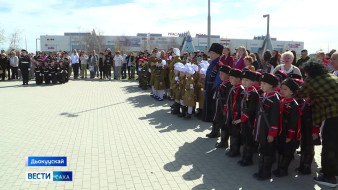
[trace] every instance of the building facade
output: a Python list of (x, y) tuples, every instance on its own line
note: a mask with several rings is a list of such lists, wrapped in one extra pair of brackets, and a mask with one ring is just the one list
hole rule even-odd
[[(41, 51), (45, 52), (62, 50), (63, 51), (70, 51), (77, 49), (89, 51), (94, 49), (97, 51), (102, 51), (109, 48), (113, 51), (117, 50), (132, 51), (134, 52), (154, 49), (155, 47), (166, 50), (172, 47), (180, 48), (182, 52), (186, 51), (190, 52), (198, 50), (207, 52), (207, 35), (201, 34), (197, 34), (192, 38), (189, 32), (180, 34), (168, 33), (168, 36), (162, 36), (162, 34), (139, 33), (135, 36), (97, 36), (94, 30), (90, 33), (64, 33), (64, 35), (50, 35), (40, 36), (40, 43)], [(252, 39), (242, 39), (222, 38), (218, 35), (211, 35), (211, 43), (220, 43), (226, 46), (229, 46), (233, 53), (238, 46), (242, 46), (254, 53), (258, 53), (262, 48), (265, 38), (264, 36), (259, 36)], [(294, 50), (298, 55), (304, 48), (304, 42), (298, 41), (279, 41), (275, 38), (271, 38), (271, 42), (274, 50), (281, 52), (288, 50)], [(189, 42), (190, 46), (186, 46), (187, 42)]]

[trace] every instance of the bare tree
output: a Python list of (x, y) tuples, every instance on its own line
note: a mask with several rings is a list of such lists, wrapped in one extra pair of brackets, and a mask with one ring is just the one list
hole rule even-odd
[(96, 37), (97, 44), (97, 48), (98, 52), (99, 52), (105, 49), (105, 44), (106, 46), (104, 39), (105, 41), (105, 37), (103, 36), (103, 32), (99, 31), (98, 35)]
[(19, 44), (21, 41), (21, 32), (18, 30), (16, 30), (16, 31), (11, 34), (10, 34), (9, 38), (10, 44), (9, 49), (11, 49), (20, 50), (20, 46)]

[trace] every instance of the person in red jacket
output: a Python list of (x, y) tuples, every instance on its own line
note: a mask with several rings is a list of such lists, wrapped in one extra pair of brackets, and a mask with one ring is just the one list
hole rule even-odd
[(231, 57), (231, 52), (229, 47), (224, 47), (222, 56), (220, 58), (220, 62), (221, 62), (225, 65), (229, 66), (229, 67), (233, 68), (233, 63), (234, 61), (232, 55)]

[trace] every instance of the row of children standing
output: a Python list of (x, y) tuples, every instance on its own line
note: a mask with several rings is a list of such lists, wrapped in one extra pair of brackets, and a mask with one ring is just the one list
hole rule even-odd
[(44, 83), (47, 84), (59, 84), (57, 83), (63, 84), (69, 81), (69, 71), (70, 59), (68, 55), (67, 57), (65, 52), (63, 52), (63, 57), (59, 58), (51, 56), (47, 57), (48, 58), (43, 59), (43, 57), (38, 55), (34, 57), (34, 60), (36, 65), (34, 69), (35, 77), (36, 84), (39, 85)]
[[(271, 172), (274, 161), (277, 161), (277, 167), (272, 173), (277, 177), (283, 177), (288, 175), (288, 168), (294, 156), (296, 150), (301, 143), (301, 154), (300, 165), (296, 170), (302, 174), (310, 174), (312, 161), (314, 156), (314, 145), (313, 136), (318, 138), (319, 129), (319, 125), (313, 126), (311, 118), (311, 108), (310, 103), (302, 99), (296, 99), (292, 97), (300, 87), (302, 83), (301, 76), (294, 75), (288, 76), (282, 71), (278, 71), (275, 75), (268, 73), (260, 73), (245, 68), (242, 70), (234, 69), (219, 62), (212, 70), (217, 70), (221, 82), (216, 89), (213, 97), (214, 101), (214, 115), (212, 132), (206, 136), (211, 138), (220, 137), (221, 141), (215, 145), (218, 148), (230, 148), (226, 155), (230, 157), (237, 157), (241, 155), (241, 159), (238, 162), (239, 165), (245, 167), (253, 164), (253, 154), (256, 147), (258, 146), (259, 159), (258, 164), (258, 172), (253, 175), (257, 180), (266, 180), (271, 178)], [(221, 55), (221, 48), (216, 48), (214, 53)], [(240, 151), (240, 146), (243, 146), (242, 153)], [(230, 147), (228, 143), (230, 139)], [(276, 152), (278, 156), (276, 160)]]
[[(143, 90), (150, 86), (152, 90), (152, 97), (160, 101), (167, 97), (175, 101), (171, 108), (171, 113), (190, 120), (198, 103), (198, 108), (196, 112), (201, 113), (206, 109), (205, 91), (208, 87), (206, 83), (207, 71), (212, 71), (208, 74), (221, 81), (212, 94), (213, 103), (211, 106), (214, 110), (212, 115), (213, 125), (212, 132), (206, 136), (211, 138), (220, 137), (220, 142), (216, 144), (217, 148), (230, 148), (226, 154), (230, 157), (242, 156), (238, 163), (239, 165), (245, 167), (253, 164), (253, 153), (259, 151), (258, 172), (253, 175), (257, 180), (266, 180), (271, 178), (273, 163), (277, 162), (277, 166), (272, 173), (277, 177), (288, 176), (288, 169), (297, 148), (301, 147), (301, 156), (299, 166), (296, 170), (301, 174), (310, 174), (314, 155), (314, 144), (320, 144), (318, 136), (320, 125), (312, 125), (311, 103), (302, 99), (296, 99), (292, 97), (302, 84), (301, 76), (294, 74), (288, 75), (280, 70), (273, 74), (254, 71), (249, 67), (242, 70), (234, 69), (219, 62), (211, 68), (209, 62), (205, 61), (188, 63), (181, 60), (179, 49), (174, 48), (169, 58), (164, 56), (155, 49), (149, 58), (139, 58), (139, 85)], [(219, 44), (210, 49), (209, 53), (215, 53), (219, 55), (216, 59), (222, 54), (223, 46)]]
[[(174, 100), (174, 104), (171, 107), (171, 113), (185, 119), (191, 119), (194, 112), (198, 116), (200, 116), (202, 112), (204, 101), (203, 88), (204, 90), (204, 79), (206, 74), (206, 70), (209, 65), (208, 61), (201, 61), (201, 64), (194, 60), (192, 63), (181, 60), (180, 55), (180, 50), (177, 48), (173, 48), (173, 50), (169, 56), (164, 56), (164, 51), (160, 52), (155, 48), (149, 58), (142, 58), (138, 60), (139, 64), (139, 87), (146, 90), (148, 85), (152, 88), (151, 96), (157, 100), (162, 101), (166, 98)], [(196, 104), (200, 104), (197, 112), (195, 112)]]

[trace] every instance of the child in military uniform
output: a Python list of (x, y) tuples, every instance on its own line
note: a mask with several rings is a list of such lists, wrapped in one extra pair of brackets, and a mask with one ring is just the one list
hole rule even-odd
[(237, 69), (231, 69), (229, 73), (230, 77), (229, 78), (230, 82), (232, 85), (232, 87), (229, 93), (229, 96), (227, 100), (226, 109), (226, 125), (229, 126), (230, 144), (230, 150), (225, 154), (230, 157), (235, 157), (240, 155), (240, 145), (241, 141), (240, 130), (241, 129), (237, 122), (233, 122), (241, 118), (241, 103), (243, 96), (243, 92), (244, 88), (241, 84), (241, 70)]
[[(171, 99), (175, 99), (174, 91), (173, 87), (175, 86), (176, 82), (175, 77), (178, 75), (175, 75), (175, 67), (176, 63), (180, 63), (181, 62), (180, 55), (180, 50), (178, 48), (174, 48), (172, 53), (171, 56), (173, 57), (172, 60), (169, 65), (169, 74), (170, 92), (170, 97)], [(177, 106), (175, 101), (174, 103), (171, 107), (175, 106), (173, 105)]]
[(149, 59), (145, 58), (143, 59), (144, 63), (142, 63), (141, 73), (140, 77), (141, 75), (141, 88), (144, 90), (146, 90), (148, 86), (148, 83), (150, 76), (148, 64), (148, 60)]
[(196, 85), (197, 91), (196, 89), (197, 94), (196, 97), (197, 97), (196, 101), (199, 104), (198, 109), (196, 114), (199, 119), (201, 119), (203, 111), (204, 103), (204, 94), (205, 82), (206, 72), (209, 65), (209, 63), (205, 61), (206, 62), (201, 62), (199, 65), (200, 70), (199, 71), (199, 76)]
[(44, 74), (44, 78), (45, 84), (50, 84), (51, 76), (50, 71), (49, 67), (50, 69), (49, 61), (47, 58), (46, 61), (45, 60), (43, 70)]
[(39, 61), (37, 61), (37, 66), (36, 66), (34, 71), (35, 73), (36, 84), (39, 85), (43, 83), (43, 72), (42, 63)]
[(259, 155), (258, 172), (253, 175), (257, 180), (266, 180), (271, 178), (271, 170), (275, 157), (276, 146), (275, 144), (277, 135), (279, 130), (280, 120), (280, 101), (279, 96), (274, 89), (278, 84), (278, 79), (275, 75), (268, 73), (263, 73), (261, 79), (261, 86), (263, 91), (265, 92), (263, 97), (259, 101), (258, 109), (259, 109), (254, 131), (254, 140), (258, 142), (259, 146), (258, 151), (259, 151)]
[(157, 51), (153, 50), (153, 51), (150, 58), (149, 59), (148, 68), (149, 66), (150, 79), (149, 84), (152, 89), (151, 96), (156, 99), (157, 97), (158, 99), (156, 92), (155, 93), (154, 82), (154, 76), (155, 78), (154, 72), (156, 68), (156, 62), (157, 60), (156, 55)]
[[(195, 92), (194, 90), (195, 96), (195, 105), (198, 101), (199, 99), (198, 95), (199, 97), (199, 92), (201, 89), (201, 88), (198, 83), (200, 76), (199, 78), (200, 74), (200, 70), (201, 68), (198, 63), (193, 63), (196, 65), (197, 69), (196, 71), (195, 69), (195, 75), (194, 73), (193, 77), (195, 81)], [(199, 114), (200, 116), (199, 109), (200, 108), (197, 108), (194, 114), (195, 114), (195, 115), (198, 119)], [(194, 109), (195, 111), (196, 106)]]
[(301, 112), (298, 104), (294, 98), (292, 97), (295, 92), (299, 89), (299, 85), (291, 78), (286, 78), (281, 84), (281, 96), (283, 97), (282, 104), (282, 113), (281, 117), (282, 121), (281, 132), (278, 136), (277, 140), (279, 145), (277, 147), (279, 155), (278, 160), (278, 168), (272, 172), (277, 177), (283, 177), (288, 175), (288, 168), (290, 163), (293, 158), (295, 152), (299, 145), (300, 135), (300, 120)]
[[(70, 65), (68, 57), (64, 57), (63, 60), (64, 71), (66, 74), (65, 78), (65, 82), (68, 82), (69, 80), (69, 71), (70, 73), (69, 67)], [(64, 52), (65, 55), (68, 55), (68, 53)]]
[[(170, 90), (170, 80), (169, 75), (170, 73), (169, 64), (165, 64), (164, 68), (165, 72), (165, 87), (164, 94), (164, 98), (166, 98), (170, 100), (172, 100), (174, 99), (171, 99), (170, 94), (171, 93)], [(169, 62), (169, 60), (167, 60), (165, 61)]]
[(67, 70), (65, 69), (67, 69), (64, 64), (63, 60), (61, 60), (59, 61), (58, 74), (58, 80), (60, 84), (64, 84), (66, 81), (66, 77), (68, 74), (67, 75)]
[(185, 70), (186, 66), (184, 66), (180, 68), (180, 76), (178, 82), (179, 83), (178, 88), (178, 94), (177, 98), (179, 99), (180, 104), (181, 112), (179, 112), (178, 117), (185, 117), (187, 109), (186, 106), (185, 107), (183, 101), (185, 90), (185, 85), (186, 81)]
[(253, 85), (257, 91), (260, 96), (263, 96), (264, 92), (261, 88), (260, 79), (262, 75), (261, 72), (256, 71), (256, 77), (254, 81), (253, 80)]
[(321, 144), (319, 136), (320, 128), (321, 124), (313, 125), (312, 120), (312, 111), (311, 104), (310, 100), (306, 99), (307, 100), (304, 100), (300, 106), (302, 111), (301, 122), (301, 137), (300, 148), (301, 146), (300, 154), (301, 154), (299, 166), (296, 170), (299, 173), (304, 175), (311, 174), (311, 167), (314, 157), (315, 153), (314, 149), (314, 145), (319, 145)]
[[(139, 86), (140, 88), (144, 89), (144, 87), (142, 85), (144, 78), (142, 76), (144, 71), (142, 71), (144, 64), (144, 60), (140, 58), (138, 61), (139, 66), (138, 68), (138, 72), (139, 78), (138, 76)], [(146, 87), (145, 88), (146, 90)]]
[(156, 69), (155, 69), (153, 74), (155, 75), (154, 78), (154, 88), (157, 96), (158, 96), (157, 100), (159, 101), (163, 101), (163, 97), (165, 88), (165, 73), (164, 66), (166, 65), (166, 61), (164, 60), (158, 59), (156, 65)]
[(52, 84), (57, 84), (58, 80), (57, 79), (58, 75), (57, 77), (58, 71), (58, 65), (53, 59), (51, 62), (50, 72), (51, 74), (51, 78)]
[(241, 104), (241, 118), (233, 122), (236, 123), (240, 123), (241, 129), (241, 137), (243, 144), (243, 150), (242, 159), (238, 163), (242, 166), (247, 166), (253, 164), (253, 148), (254, 144), (253, 135), (253, 130), (256, 113), (257, 105), (259, 101), (259, 95), (257, 91), (253, 85), (253, 83), (256, 79), (256, 73), (250, 70), (242, 70), (242, 84), (244, 88), (244, 95)]
[(214, 146), (217, 148), (227, 148), (228, 146), (229, 134), (229, 129), (227, 125), (225, 123), (225, 112), (224, 108), (228, 98), (230, 90), (232, 86), (229, 80), (229, 73), (231, 69), (232, 68), (226, 65), (222, 65), (219, 70), (220, 70), (220, 74), (219, 76), (222, 81), (222, 82), (216, 89), (214, 98), (216, 99), (216, 108), (215, 115), (213, 119), (213, 121), (216, 125), (215, 129), (221, 129), (221, 141)]
[(192, 75), (196, 72), (195, 71), (193, 67), (188, 64), (185, 65), (188, 65), (185, 70), (186, 71), (186, 75), (185, 90), (183, 100), (183, 106), (187, 107), (187, 113), (184, 118), (185, 119), (190, 120), (192, 115), (193, 107), (195, 107), (195, 90), (194, 92), (195, 81)]
[(184, 65), (182, 63), (178, 62), (174, 64), (174, 80), (171, 81), (171, 85), (172, 95), (175, 101), (173, 105), (171, 107), (171, 113), (175, 115), (179, 113), (180, 107), (180, 92), (179, 88), (180, 78), (180, 72), (182, 69), (183, 68), (184, 70)]
[[(301, 134), (300, 147), (301, 149), (299, 153), (300, 153), (300, 161), (299, 166), (300, 167), (296, 168), (296, 171), (303, 175), (306, 175), (311, 174), (311, 167), (314, 157), (315, 153), (314, 149), (314, 145), (319, 145), (321, 144), (319, 136), (320, 128), (321, 124), (313, 125), (312, 120), (312, 112), (311, 103), (309, 99), (297, 99), (297, 101), (302, 112), (301, 121)], [(290, 74), (289, 77), (294, 79), (294, 80), (300, 87), (303, 83), (302, 79), (301, 81), (301, 76), (296, 74)]]

